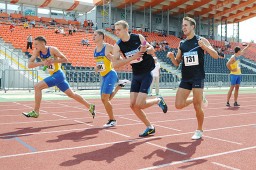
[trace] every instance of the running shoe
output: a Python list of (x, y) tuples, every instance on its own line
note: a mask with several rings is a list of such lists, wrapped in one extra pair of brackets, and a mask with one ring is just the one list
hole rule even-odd
[(94, 104), (90, 104), (89, 111), (93, 117), (93, 120), (96, 114), (95, 111), (95, 105)]
[(152, 128), (147, 127), (145, 131), (143, 133), (139, 134), (139, 137), (146, 137), (147, 136), (155, 133), (155, 128), (156, 127)]
[(117, 122), (116, 120), (110, 120), (104, 125), (102, 126), (105, 127), (112, 127), (116, 126)]
[(130, 83), (130, 81), (126, 79), (122, 80), (119, 80), (118, 85), (118, 86), (125, 87), (126, 84)]
[(196, 130), (194, 134), (191, 139), (196, 140), (201, 139), (203, 134), (203, 131), (199, 130)]
[(161, 96), (157, 98), (161, 99), (160, 100), (158, 104), (159, 106), (163, 111), (165, 114), (167, 112), (168, 108), (163, 98)]
[(39, 116), (39, 114), (33, 110), (33, 111), (28, 112), (24, 112), (22, 113), (24, 116), (29, 117), (38, 118)]

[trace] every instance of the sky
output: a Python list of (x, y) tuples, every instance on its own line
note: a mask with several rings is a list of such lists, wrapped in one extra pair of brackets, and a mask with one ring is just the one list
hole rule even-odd
[[(241, 40), (242, 38), (242, 42), (251, 42), (253, 40), (255, 43), (256, 41), (256, 17), (249, 19), (245, 21), (239, 23), (239, 36)], [(233, 24), (228, 24), (227, 31), (228, 38), (229, 37), (233, 35)], [(219, 25), (218, 29), (218, 33), (219, 35), (221, 34), (220, 27)], [(224, 32), (223, 35), (224, 37)]]

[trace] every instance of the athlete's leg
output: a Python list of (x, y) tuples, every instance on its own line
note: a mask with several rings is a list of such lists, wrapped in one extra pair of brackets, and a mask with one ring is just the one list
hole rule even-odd
[(110, 94), (109, 99), (110, 100), (114, 99), (113, 98), (116, 94), (122, 87), (119, 85), (117, 85), (112, 93)]
[(69, 97), (73, 99), (82, 104), (89, 109), (90, 107), (90, 103), (89, 103), (80, 95), (74, 92), (73, 92), (71, 88), (68, 89), (63, 92)]
[(197, 130), (202, 130), (203, 123), (204, 119), (204, 113), (202, 109), (202, 101), (203, 93), (203, 89), (199, 88), (194, 88), (192, 89), (193, 93), (193, 102), (194, 108), (196, 112), (197, 122), (198, 120), (198, 126)]
[[(145, 113), (141, 108), (141, 107), (138, 102), (137, 104), (137, 98), (138, 100), (139, 101), (145, 103), (146, 97), (147, 97), (147, 93), (143, 93), (131, 92), (130, 95), (130, 106), (131, 108), (139, 119), (148, 127), (152, 125), (151, 124), (147, 118)], [(138, 98), (139, 96), (139, 100)], [(144, 98), (144, 102), (143, 100)]]
[(191, 104), (192, 102), (193, 104), (193, 97), (188, 98), (188, 97), (190, 94), (191, 90), (186, 89), (182, 88), (179, 87), (176, 94), (175, 105), (175, 106), (177, 109), (181, 109)]
[(114, 117), (112, 105), (109, 99), (110, 98), (110, 94), (104, 94), (104, 92), (101, 96), (102, 103), (103, 103), (105, 108), (110, 120), (115, 120), (115, 117)]
[(234, 101), (237, 102), (238, 98), (238, 96), (240, 84), (236, 84), (235, 87), (234, 97)]
[(37, 113), (39, 113), (40, 106), (42, 98), (42, 90), (48, 88), (48, 86), (44, 80), (40, 81), (39, 83), (35, 84), (34, 88), (35, 92), (35, 102), (34, 111)]

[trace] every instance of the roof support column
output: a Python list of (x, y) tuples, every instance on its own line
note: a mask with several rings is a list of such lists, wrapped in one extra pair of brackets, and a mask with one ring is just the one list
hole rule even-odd
[(152, 21), (151, 23), (152, 19), (152, 9), (150, 5), (150, 7), (149, 10), (150, 8), (149, 13), (149, 31), (152, 32)]
[(143, 27), (143, 31), (147, 31), (145, 30), (145, 26), (146, 22), (145, 24), (146, 18), (146, 9), (144, 7), (144, 14)]
[(131, 2), (130, 7), (130, 29), (133, 30), (133, 19), (132, 16), (133, 18), (133, 13), (132, 9), (134, 8), (132, 8), (133, 6)]
[(112, 14), (111, 16), (112, 9), (112, 5), (111, 0), (109, 2), (109, 28), (111, 28), (112, 20)]
[(169, 18), (170, 14), (170, 11), (168, 9), (167, 14), (167, 35), (169, 35), (169, 30), (170, 20), (170, 16)]

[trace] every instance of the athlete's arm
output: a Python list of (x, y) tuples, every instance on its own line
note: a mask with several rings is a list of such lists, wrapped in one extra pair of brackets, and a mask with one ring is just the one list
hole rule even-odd
[(53, 63), (67, 63), (68, 61), (68, 60), (64, 55), (63, 53), (59, 51), (57, 47), (51, 47), (50, 51), (51, 53), (54, 57), (54, 59), (48, 61), (52, 64)]
[(167, 53), (167, 57), (169, 57), (174, 65), (177, 67), (178, 67), (181, 61), (181, 52), (180, 47), (179, 45), (178, 50), (176, 57), (175, 57), (173, 52), (169, 52)]
[(106, 57), (110, 60), (112, 61), (113, 59), (113, 45), (109, 44), (106, 44), (105, 53)]
[(124, 58), (121, 57), (120, 50), (119, 46), (116, 43), (113, 48), (113, 57), (112, 64), (114, 68), (117, 68), (125, 65), (133, 60), (134, 60), (142, 56), (143, 54), (143, 52), (138, 52), (134, 55), (132, 57)]
[(29, 60), (28, 64), (28, 68), (34, 68), (40, 66), (42, 66), (46, 64), (46, 60), (45, 62), (43, 61), (39, 62), (35, 62), (35, 61), (37, 57), (38, 55), (39, 57), (39, 52), (35, 49), (34, 48), (31, 58)]
[[(143, 52), (147, 52), (147, 54), (153, 55), (155, 51), (153, 46), (147, 42), (146, 41), (146, 45), (144, 46), (142, 45), (141, 48), (142, 53)], [(145, 39), (140, 33), (139, 35), (139, 39), (140, 37), (141, 44), (143, 44), (143, 43), (145, 40)]]
[(212, 58), (217, 59), (218, 59), (218, 55), (217, 51), (215, 51), (213, 47), (211, 45), (208, 40), (203, 37), (200, 37), (200, 40), (198, 42), (199, 46), (205, 51), (207, 51), (207, 53), (209, 53)]
[(237, 69), (236, 68), (232, 70), (231, 68), (231, 64), (232, 64), (236, 61), (235, 58), (236, 57), (231, 57), (227, 63), (226, 64), (227, 68), (231, 71), (236, 71)]
[(244, 51), (251, 45), (251, 43), (247, 43), (249, 44), (241, 51), (241, 55), (243, 55)]

